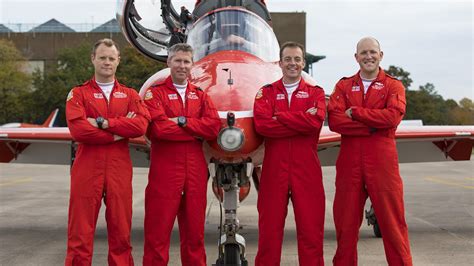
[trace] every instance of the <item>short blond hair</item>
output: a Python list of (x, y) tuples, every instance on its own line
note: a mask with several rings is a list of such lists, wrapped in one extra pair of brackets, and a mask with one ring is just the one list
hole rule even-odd
[(114, 46), (117, 50), (120, 56), (120, 52), (118, 44), (111, 39), (107, 38), (105, 38), (97, 41), (93, 46), (92, 51), (92, 55), (95, 55), (97, 48), (102, 44), (103, 44), (108, 47), (112, 47)]

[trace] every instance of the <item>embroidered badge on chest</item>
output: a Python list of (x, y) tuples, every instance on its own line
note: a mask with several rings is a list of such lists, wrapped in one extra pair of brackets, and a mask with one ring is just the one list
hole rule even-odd
[(276, 96), (276, 100), (284, 100), (285, 98), (285, 94), (277, 94)]
[(104, 97), (105, 96), (101, 93), (94, 93), (94, 98), (97, 99), (103, 99)]
[(127, 98), (127, 94), (126, 94), (122, 92), (114, 92), (113, 94), (114, 98)]
[(170, 100), (177, 100), (178, 98), (177, 94), (168, 94), (169, 101)]
[(309, 96), (308, 92), (303, 91), (299, 91), (295, 96), (297, 98), (309, 98)]
[(384, 84), (380, 82), (375, 82), (375, 83), (372, 87), (373, 89), (380, 90), (384, 88)]
[(196, 95), (196, 93), (194, 92), (189, 92), (188, 96), (187, 98), (192, 100), (196, 100), (200, 98)]
[(357, 92), (360, 91), (360, 86), (352, 86), (352, 90), (353, 92)]

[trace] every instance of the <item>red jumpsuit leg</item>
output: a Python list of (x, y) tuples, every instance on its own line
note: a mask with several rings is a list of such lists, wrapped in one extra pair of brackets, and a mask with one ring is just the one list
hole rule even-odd
[(289, 184), (287, 175), (284, 169), (276, 169), (276, 171), (272, 171), (268, 168), (263, 168), (257, 204), (259, 216), (259, 232), (258, 251), (255, 260), (255, 266), (280, 266), (282, 245), (284, 232), (285, 219), (287, 215), (287, 209), (289, 197)]
[(91, 265), (92, 261), (94, 237), (98, 215), (101, 204), (103, 188), (103, 172), (93, 168), (87, 168), (81, 161), (76, 160), (71, 171), (71, 178), (68, 229), (68, 242), (67, 253), (65, 261), (65, 266), (74, 265)]
[(371, 143), (375, 150), (384, 150), (384, 156), (380, 157), (373, 154), (365, 161), (367, 189), (381, 230), (384, 246), (387, 261), (389, 265), (412, 265), (412, 261), (408, 236), (408, 229), (405, 219), (405, 215), (403, 196), (403, 183), (399, 173), (398, 162), (395, 144), (393, 140), (389, 139), (377, 139), (377, 143)]
[[(144, 228), (145, 238), (143, 264), (145, 266), (154, 266), (167, 265), (169, 260), (169, 250), (171, 234), (174, 223), (180, 204), (184, 182), (184, 162), (177, 162), (173, 160), (176, 155), (175, 152), (161, 151), (156, 151), (157, 156), (156, 157), (152, 147), (152, 162), (150, 167), (149, 180), (145, 194), (145, 223)], [(166, 158), (154, 158), (159, 156)]]
[(336, 230), (337, 242), (337, 248), (336, 253), (333, 259), (333, 265), (350, 266), (357, 266), (357, 244), (359, 237), (359, 230), (362, 223), (364, 206), (367, 198), (367, 193), (365, 190), (362, 175), (361, 160), (360, 156), (353, 156), (358, 153), (353, 144), (352, 147), (344, 146), (344, 144), (351, 145), (343, 140), (343, 144), (336, 164), (336, 190), (333, 208), (334, 221)]
[(205, 159), (199, 146), (199, 151), (195, 153), (188, 151), (187, 158), (186, 180), (184, 186), (184, 193), (178, 214), (178, 220), (181, 246), (181, 262), (183, 266), (206, 266), (206, 258), (204, 238), (204, 230), (207, 195), (207, 169)]
[(106, 190), (105, 199), (106, 211), (105, 215), (107, 223), (108, 239), (109, 249), (108, 262), (109, 266), (130, 266), (134, 265), (131, 251), (132, 251), (130, 240), (132, 213), (132, 169), (130, 164), (129, 168), (125, 166), (109, 170), (106, 180)]
[[(325, 197), (322, 178), (321, 168), (316, 169), (310, 168), (316, 172), (296, 176), (292, 175), (291, 190), (291, 197), (294, 209), (297, 235), (299, 265), (324, 265), (323, 248), (324, 229), (325, 207)], [(304, 168), (299, 168), (300, 170)]]

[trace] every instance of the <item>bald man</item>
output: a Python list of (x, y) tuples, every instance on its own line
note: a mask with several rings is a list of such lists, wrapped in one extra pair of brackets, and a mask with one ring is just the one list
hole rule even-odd
[(333, 265), (357, 265), (357, 244), (359, 231), (363, 218), (363, 210), (367, 197), (370, 197), (381, 231), (388, 265), (412, 265), (407, 226), (404, 215), (403, 184), (399, 172), (395, 136), (396, 129), (403, 117), (406, 109), (405, 90), (401, 82), (385, 73), (379, 66), (383, 56), (379, 42), (370, 36), (360, 40), (357, 44), (355, 58), (361, 68), (354, 76), (342, 78), (337, 84), (329, 100), (328, 111), (329, 116), (328, 120), (330, 129), (341, 134), (341, 146), (339, 155), (336, 165), (336, 191), (333, 209), (338, 245), (333, 261)]

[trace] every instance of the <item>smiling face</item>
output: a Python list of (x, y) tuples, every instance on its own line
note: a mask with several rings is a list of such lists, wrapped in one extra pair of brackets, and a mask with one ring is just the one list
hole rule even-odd
[(170, 59), (169, 57), (167, 63), (170, 70), (172, 79), (174, 84), (185, 84), (190, 71), (193, 64), (192, 53), (183, 51), (177, 51)]
[(357, 50), (355, 56), (356, 61), (359, 63), (362, 77), (367, 79), (371, 79), (376, 78), (379, 71), (379, 64), (383, 57), (383, 53), (380, 49), (379, 43), (375, 39), (371, 38), (363, 38), (357, 45)]
[(288, 83), (286, 84), (297, 82), (301, 77), (302, 70), (305, 66), (305, 62), (302, 50), (298, 47), (287, 47), (283, 49), (279, 63), (280, 67), (282, 70), (284, 83)]
[(104, 44), (100, 44), (95, 51), (95, 53), (91, 55), (91, 61), (94, 66), (95, 70), (95, 79), (99, 82), (106, 83), (114, 81), (115, 77), (116, 70), (119, 64), (120, 59), (119, 52), (115, 46), (107, 46)]

